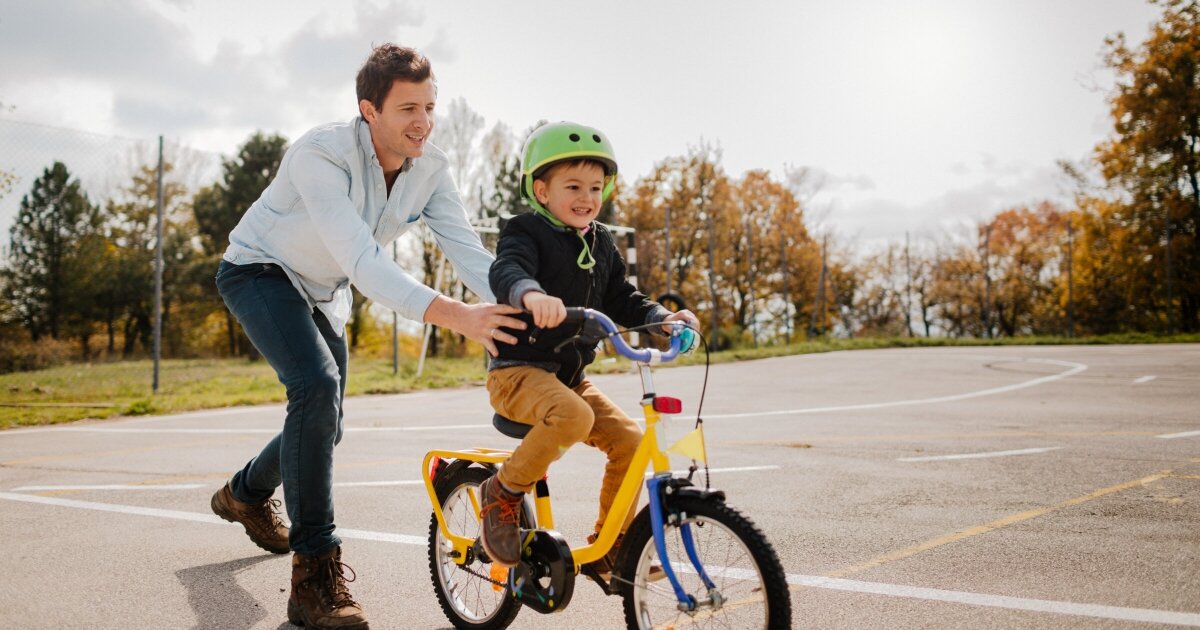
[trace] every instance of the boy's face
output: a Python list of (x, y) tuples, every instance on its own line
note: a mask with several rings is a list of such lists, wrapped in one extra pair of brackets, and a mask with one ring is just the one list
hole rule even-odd
[(588, 226), (600, 211), (605, 181), (605, 172), (598, 164), (585, 162), (575, 165), (565, 165), (552, 168), (547, 177), (533, 181), (533, 190), (536, 198), (555, 217), (570, 227), (581, 229)]
[(436, 102), (436, 87), (431, 78), (419, 83), (395, 80), (378, 110), (367, 100), (361, 100), (360, 107), (370, 126), (372, 140), (384, 170), (398, 169), (405, 159), (420, 157), (434, 125), (433, 113)]

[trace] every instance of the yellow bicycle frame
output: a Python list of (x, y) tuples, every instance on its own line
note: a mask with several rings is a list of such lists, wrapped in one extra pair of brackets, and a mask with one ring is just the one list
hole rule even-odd
[[(659, 447), (658, 436), (660, 414), (654, 407), (655, 396), (648, 364), (639, 364), (645, 394), (641, 402), (646, 424), (645, 431), (598, 536), (592, 544), (570, 548), (578, 572), (579, 565), (597, 561), (608, 553), (613, 546), (630, 510), (634, 508), (645, 479), (644, 472), (650, 465), (655, 474), (669, 472), (669, 456)], [(465, 563), (468, 549), (475, 540), (452, 533), (447, 525), (434, 489), (434, 481), (431, 476), (433, 458), (464, 460), (492, 464), (503, 464), (510, 456), (512, 451), (479, 448), (460, 450), (437, 450), (428, 452), (423, 461), (423, 480), (443, 537), (453, 544), (456, 559)], [(537, 528), (552, 529), (554, 525), (549, 496), (539, 496), (535, 498)], [(479, 498), (475, 492), (470, 492), (473, 511), (478, 519), (480, 507)]]

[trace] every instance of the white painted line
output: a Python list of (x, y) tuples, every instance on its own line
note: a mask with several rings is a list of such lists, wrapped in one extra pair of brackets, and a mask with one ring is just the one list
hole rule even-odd
[[(211, 487), (202, 484), (102, 484), (100, 485), (44, 485), (24, 486), (13, 488), (12, 492), (92, 491), (99, 491), (110, 490), (116, 491), (131, 490), (135, 491), (146, 490), (190, 490)], [(346, 482), (336, 482), (331, 485), (335, 487), (384, 487), (418, 485), (423, 485), (423, 480), (389, 480)], [(726, 472), (746, 472), (781, 469), (780, 465), (766, 465), (760, 466), (717, 468), (708, 469), (711, 473)], [(671, 471), (675, 474), (686, 474), (687, 470)], [(649, 472), (646, 477), (653, 476)]]
[(1200, 627), (1200, 614), (1140, 608), (1133, 608), (1025, 598), (880, 583), (864, 582), (844, 579), (788, 574), (788, 584), (845, 591), (981, 606), (1118, 620)]
[(891, 407), (950, 402), (1010, 392), (1063, 379), (1085, 371), (1089, 366), (1079, 363), (1046, 359), (1025, 359), (1026, 362), (1057, 365), (1070, 368), (1064, 372), (1019, 383), (960, 394), (929, 398), (875, 403), (771, 411), (730, 414), (706, 414), (703, 419), (728, 418), (740, 418), (844, 411), (877, 409)]
[(1153, 375), (1147, 375), (1138, 378), (1134, 380), (1134, 384), (1140, 384), (1152, 381), (1157, 377)]
[(154, 517), (222, 525), (229, 524), (214, 514), (208, 514), (187, 512), (144, 507), (101, 503), (53, 497), (48, 497), (0, 492), (0, 499), (70, 508)]
[[(1133, 608), (1025, 598), (956, 591), (795, 574), (787, 574), (787, 582), (792, 585), (942, 602), (1108, 619), (1200, 627), (1200, 614), (1140, 608)], [(233, 525), (214, 515), (131, 506), (117, 505), (0, 492), (0, 499), (72, 508), (164, 518), (221, 525)], [(427, 537), (374, 531), (338, 528), (337, 533), (341, 538), (367, 540), (424, 547), (428, 544)], [(713, 573), (734, 576), (739, 570), (720, 567), (709, 567)]]
[(25, 486), (14, 488), (12, 492), (29, 492), (93, 490), (187, 490), (208, 487), (200, 484), (109, 484), (107, 485), (64, 485), (52, 486), (48, 485), (38, 486)]
[[(17, 494), (0, 491), (0, 499), (54, 506), (170, 519), (221, 525), (236, 525), (236, 523), (229, 523), (214, 514), (199, 513), (134, 506), (110, 504), (42, 496)], [(368, 540), (425, 546), (428, 542), (426, 537), (343, 528), (338, 528), (337, 533), (340, 537), (345, 538)]]
[[(731, 467), (723, 468), (712, 468), (708, 469), (710, 473), (725, 472), (744, 472), (770, 470), (777, 470), (782, 467), (778, 465), (766, 465), (762, 466)], [(672, 473), (678, 475), (686, 475), (688, 470), (673, 470)], [(645, 477), (651, 477), (654, 473), (647, 473)], [(703, 468), (699, 468), (696, 473), (702, 472)]]
[(1200, 431), (1190, 431), (1171, 434), (1159, 435), (1155, 437), (1163, 439), (1173, 439), (1200, 436)]
[[(728, 414), (705, 414), (704, 419), (724, 419), (876, 409), (891, 407), (950, 402), (1009, 392), (1048, 383), (1075, 375), (1088, 369), (1088, 365), (1072, 362), (1037, 358), (1024, 360), (1028, 362), (1056, 365), (1070, 368), (1064, 372), (1019, 383), (960, 394), (930, 398), (862, 404)], [(65, 427), (18, 429), (0, 431), (0, 437), (8, 435), (21, 435), (48, 432), (155, 433), (274, 434), (278, 429), (147, 429), (89, 426)], [(439, 425), (416, 427), (347, 427), (346, 432), (390, 432), (452, 430), (483, 428), (490, 428), (491, 424), (471, 424), (467, 425)], [(264, 410), (261, 408), (236, 408), (150, 418), (134, 422), (146, 422), (193, 417), (200, 415), (222, 415), (237, 414)], [(485, 407), (480, 414), (488, 413)]]
[(340, 482), (331, 484), (335, 487), (378, 487), (389, 486), (412, 485), (423, 485), (423, 480), (386, 480), (384, 481), (343, 482)]
[[(274, 435), (281, 431), (277, 428), (262, 429), (246, 428), (142, 428), (117, 427), (80, 426), (73, 427), (38, 428), (8, 431), (0, 431), (0, 436), (9, 435), (54, 432), (132, 434), (265, 434)], [(403, 427), (345, 427), (346, 433), (435, 431), (442, 430), (455, 430), (485, 428), (492, 428), (491, 424), (462, 424), (458, 425), (442, 425)]]
[(898, 458), (896, 461), (905, 462), (916, 462), (969, 459), (989, 458), (1030, 454), (1041, 453), (1060, 449), (1063, 447), (1043, 447), (1039, 448), (1034, 448), (1015, 450), (962, 454)]

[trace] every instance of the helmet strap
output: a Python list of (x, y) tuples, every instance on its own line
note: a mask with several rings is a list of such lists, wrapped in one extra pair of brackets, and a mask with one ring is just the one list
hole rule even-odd
[(585, 236), (586, 228), (582, 230), (576, 229), (569, 226), (560, 220), (534, 199), (532, 204), (536, 213), (547, 219), (552, 225), (561, 228), (570, 229), (575, 232), (580, 239), (582, 244), (582, 250), (576, 262), (579, 268), (586, 270), (593, 268), (596, 262)]

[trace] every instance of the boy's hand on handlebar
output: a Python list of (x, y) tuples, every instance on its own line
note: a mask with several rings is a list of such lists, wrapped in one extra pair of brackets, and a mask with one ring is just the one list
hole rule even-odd
[(670, 333), (672, 329), (671, 322), (678, 321), (682, 322), (686, 325), (694, 329), (699, 330), (700, 326), (698, 319), (690, 310), (685, 309), (674, 313), (664, 319), (662, 323), (664, 332)]
[(566, 318), (566, 309), (561, 299), (536, 291), (528, 291), (522, 298), (523, 307), (533, 315), (535, 325), (543, 329), (556, 327)]

